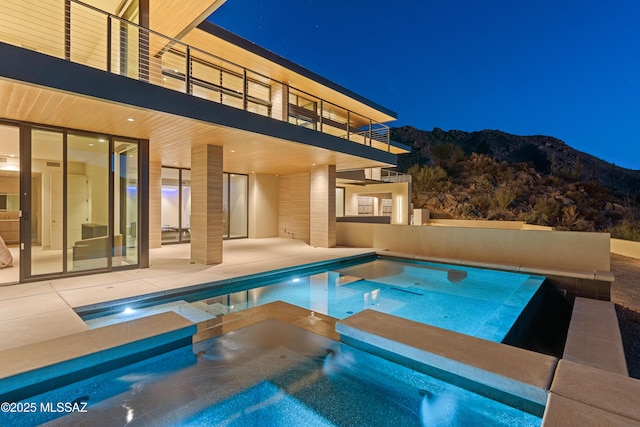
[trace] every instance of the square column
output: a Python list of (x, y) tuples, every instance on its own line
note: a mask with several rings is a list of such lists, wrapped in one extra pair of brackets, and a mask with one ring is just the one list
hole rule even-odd
[(162, 201), (162, 167), (160, 162), (150, 162), (149, 165), (149, 248), (161, 248), (161, 223)]
[(310, 246), (330, 248), (336, 246), (336, 166), (334, 165), (314, 166), (310, 172)]
[(191, 189), (192, 193), (190, 230), (191, 234), (191, 257), (194, 261), (207, 265), (221, 263), (223, 259), (223, 148), (219, 146), (207, 145), (198, 145), (191, 148)]

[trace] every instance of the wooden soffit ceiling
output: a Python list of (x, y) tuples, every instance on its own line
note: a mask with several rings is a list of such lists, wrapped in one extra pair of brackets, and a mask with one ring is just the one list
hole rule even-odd
[(224, 169), (229, 172), (244, 173), (260, 173), (282, 175), (307, 171), (314, 165), (335, 164), (338, 170), (385, 166), (391, 165), (359, 157), (237, 129), (212, 124), (161, 112), (143, 109), (7, 80), (0, 79), (0, 119), (16, 120), (86, 131), (139, 139), (148, 139), (150, 143), (151, 160), (168, 166), (191, 167), (191, 147), (200, 144), (212, 144), (224, 147)]

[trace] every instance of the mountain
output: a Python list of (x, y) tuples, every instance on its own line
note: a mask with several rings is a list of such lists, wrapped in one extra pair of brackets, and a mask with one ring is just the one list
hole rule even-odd
[(414, 207), (429, 209), (434, 218), (523, 220), (529, 223), (552, 226), (564, 230), (593, 231), (610, 231), (614, 237), (640, 240), (640, 210), (635, 207), (640, 204), (640, 171), (625, 169), (574, 149), (558, 139), (548, 136), (518, 136), (495, 130), (485, 130), (476, 132), (446, 131), (436, 128), (432, 131), (425, 131), (407, 126), (392, 129), (391, 138), (412, 147), (411, 153), (399, 156), (398, 170), (413, 175), (412, 200)]
[(473, 132), (467, 132), (455, 130), (445, 131), (436, 127), (431, 131), (419, 130), (410, 126), (392, 128), (391, 139), (412, 146), (412, 154), (403, 156), (400, 160), (399, 169), (406, 171), (413, 163), (428, 164), (432, 147), (439, 144), (452, 143), (458, 146), (468, 155), (472, 153), (485, 154), (499, 162), (504, 161), (511, 163), (527, 163), (541, 174), (549, 174), (552, 168), (556, 171), (563, 170), (580, 169), (578, 178), (583, 181), (593, 180), (612, 190), (617, 195), (635, 197), (640, 191), (640, 170), (630, 170), (605, 161), (587, 153), (576, 150), (557, 138), (542, 135), (526, 136), (513, 135), (497, 130), (485, 130)]

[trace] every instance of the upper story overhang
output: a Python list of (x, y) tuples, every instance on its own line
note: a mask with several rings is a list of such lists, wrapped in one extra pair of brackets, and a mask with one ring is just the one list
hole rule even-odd
[(227, 60), (281, 82), (285, 82), (290, 86), (321, 99), (328, 100), (334, 104), (359, 113), (381, 123), (397, 120), (397, 113), (386, 108), (305, 68), (258, 45), (208, 21), (204, 21), (182, 39), (186, 43), (208, 52), (215, 52)]
[(149, 139), (151, 148), (151, 160), (173, 166), (190, 167), (191, 147), (200, 144), (220, 145), (224, 147), (224, 169), (239, 173), (289, 174), (307, 170), (315, 164), (336, 164), (337, 170), (396, 165), (396, 154), (285, 122), (148, 83), (103, 71), (0, 42), (0, 57), (12, 60), (0, 62), (0, 118), (23, 121), (135, 138)]
[[(44, 0), (36, 5), (20, 2), (9, 3), (0, 17), (0, 41), (6, 42), (68, 61), (126, 77), (216, 103), (242, 110), (244, 117), (259, 115), (337, 137), (343, 140), (395, 154), (407, 152), (409, 148), (390, 141), (388, 126), (381, 121), (395, 118), (392, 113), (295, 65), (257, 48), (245, 48), (250, 44), (218, 28), (216, 35), (197, 29), (186, 34), (203, 47), (191, 45), (132, 23), (122, 18), (76, 0)], [(207, 48), (231, 55), (232, 59), (263, 69), (264, 73), (211, 53)], [(304, 89), (292, 85), (291, 78), (296, 79)], [(157, 6), (161, 0), (152, 3)]]

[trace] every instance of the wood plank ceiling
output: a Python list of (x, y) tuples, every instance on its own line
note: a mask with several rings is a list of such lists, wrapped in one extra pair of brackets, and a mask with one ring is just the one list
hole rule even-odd
[(191, 147), (200, 143), (224, 146), (224, 171), (249, 174), (254, 172), (275, 175), (284, 175), (306, 171), (315, 165), (335, 164), (338, 170), (354, 169), (389, 165), (354, 156), (236, 129), (219, 126), (165, 113), (147, 110), (7, 80), (0, 79), (0, 118), (23, 121), (133, 138), (150, 139), (151, 161), (160, 162), (164, 165), (189, 168), (191, 163)]

